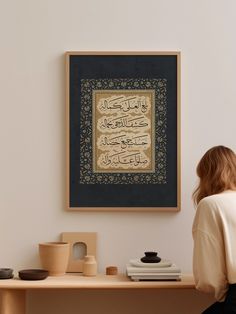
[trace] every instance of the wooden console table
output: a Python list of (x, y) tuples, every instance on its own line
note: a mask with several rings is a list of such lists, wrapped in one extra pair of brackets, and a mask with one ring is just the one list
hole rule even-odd
[(191, 275), (182, 275), (181, 281), (150, 281), (134, 282), (124, 275), (112, 276), (100, 275), (100, 274), (95, 277), (85, 277), (79, 274), (66, 274), (65, 276), (57, 277), (48, 277), (47, 279), (39, 281), (25, 281), (17, 278), (6, 280), (0, 280), (0, 314), (26, 314), (26, 292), (30, 290), (51, 289), (123, 289), (173, 289), (184, 288), (195, 289), (193, 278)]

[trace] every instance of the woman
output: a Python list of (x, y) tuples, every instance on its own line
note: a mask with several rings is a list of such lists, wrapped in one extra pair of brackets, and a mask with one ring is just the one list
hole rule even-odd
[(199, 184), (193, 195), (194, 202), (198, 206), (193, 224), (193, 237), (194, 241), (193, 264), (193, 270), (196, 287), (199, 291), (213, 293), (217, 302), (203, 312), (205, 314), (215, 313), (224, 314), (236, 313), (236, 154), (230, 149), (223, 146), (216, 146), (207, 151), (200, 161), (197, 167), (197, 174), (199, 177)]

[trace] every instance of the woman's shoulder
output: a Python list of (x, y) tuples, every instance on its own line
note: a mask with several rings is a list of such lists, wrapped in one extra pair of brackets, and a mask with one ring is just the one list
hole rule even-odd
[(236, 191), (229, 192), (224, 192), (208, 196), (202, 199), (199, 203), (197, 207), (196, 213), (193, 225), (193, 231), (197, 229), (197, 228), (201, 228), (201, 230), (207, 230), (210, 228), (209, 223), (211, 226), (213, 221), (216, 225), (222, 222), (222, 217), (227, 217), (236, 221)]
[(199, 208), (206, 207), (213, 208), (217, 206), (217, 204), (224, 202), (223, 203), (231, 202), (232, 200), (236, 202), (236, 191), (231, 190), (227, 190), (220, 193), (211, 195), (204, 198), (199, 202), (198, 206)]

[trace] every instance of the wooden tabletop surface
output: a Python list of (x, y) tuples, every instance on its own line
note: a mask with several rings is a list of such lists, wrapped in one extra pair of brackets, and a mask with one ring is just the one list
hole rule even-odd
[(159, 288), (162, 289), (171, 288), (169, 289), (190, 288), (195, 289), (193, 277), (191, 274), (181, 274), (181, 280), (177, 281), (140, 281), (142, 282), (131, 281), (130, 278), (124, 275), (108, 276), (103, 274), (99, 274), (95, 277), (86, 277), (80, 274), (73, 273), (58, 277), (53, 277), (49, 276), (44, 280), (30, 281), (22, 280), (18, 278), (0, 280), (0, 289), (67, 289), (140, 289), (144, 288), (153, 289)]

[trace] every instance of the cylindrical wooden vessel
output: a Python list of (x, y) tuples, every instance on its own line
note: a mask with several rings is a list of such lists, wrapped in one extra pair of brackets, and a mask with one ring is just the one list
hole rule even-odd
[(47, 242), (43, 243), (39, 243), (39, 254), (41, 262), (43, 269), (48, 270), (50, 276), (60, 276), (64, 275), (67, 269), (69, 258), (69, 243), (65, 242)]

